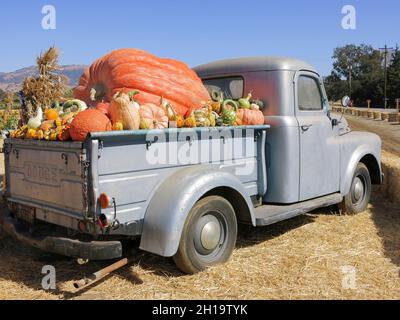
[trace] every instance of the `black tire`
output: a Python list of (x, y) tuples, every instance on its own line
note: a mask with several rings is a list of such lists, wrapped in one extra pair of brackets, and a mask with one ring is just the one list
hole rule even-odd
[(230, 257), (235, 246), (237, 234), (237, 222), (235, 212), (231, 204), (225, 198), (218, 196), (208, 196), (198, 201), (191, 210), (185, 222), (182, 233), (178, 250), (173, 259), (180, 270), (188, 274), (194, 274), (214, 265), (226, 262)]
[(366, 210), (370, 199), (371, 191), (371, 180), (368, 168), (362, 163), (358, 163), (352, 181), (349, 193), (345, 196), (341, 204), (340, 208), (343, 213), (354, 214), (362, 212)]

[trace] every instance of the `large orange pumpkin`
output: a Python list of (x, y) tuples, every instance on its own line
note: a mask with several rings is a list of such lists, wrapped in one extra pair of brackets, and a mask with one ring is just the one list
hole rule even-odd
[(209, 94), (196, 73), (185, 64), (176, 60), (161, 58), (155, 56), (142, 50), (134, 49), (121, 49), (112, 52), (95, 61), (84, 73), (81, 77), (78, 85), (74, 90), (74, 94), (75, 98), (83, 100), (88, 103), (91, 103), (91, 92), (96, 101), (101, 101), (110, 102), (114, 94), (124, 88), (128, 91), (133, 89), (137, 89), (141, 92), (134, 97), (140, 104), (151, 103), (158, 104), (161, 96), (167, 99), (175, 108), (178, 113), (183, 115), (188, 113), (193, 108), (197, 108), (201, 107), (201, 101), (206, 101), (210, 100)]
[(84, 141), (88, 133), (92, 132), (107, 131), (111, 130), (112, 125), (110, 119), (100, 111), (95, 109), (87, 109), (78, 113), (73, 120), (70, 126), (69, 133), (73, 141)]
[(236, 115), (236, 123), (239, 125), (260, 125), (264, 124), (264, 116), (262, 112), (260, 110), (256, 109), (249, 109), (239, 108)]

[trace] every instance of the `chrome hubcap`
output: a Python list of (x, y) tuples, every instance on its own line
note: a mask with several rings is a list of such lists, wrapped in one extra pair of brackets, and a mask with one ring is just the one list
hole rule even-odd
[(200, 239), (201, 239), (201, 243), (204, 248), (208, 250), (213, 250), (218, 244), (220, 239), (221, 231), (220, 225), (219, 223), (214, 221), (209, 221), (211, 222), (206, 223), (202, 229)]
[(353, 193), (354, 200), (357, 202), (358, 201), (363, 197), (364, 193), (364, 185), (360, 178), (358, 177), (356, 177), (354, 182)]
[(196, 226), (195, 231), (195, 236), (194, 241), (197, 251), (202, 254), (208, 254), (217, 248), (220, 242), (222, 232), (221, 225), (218, 219), (213, 215), (209, 214), (204, 216), (200, 218)]

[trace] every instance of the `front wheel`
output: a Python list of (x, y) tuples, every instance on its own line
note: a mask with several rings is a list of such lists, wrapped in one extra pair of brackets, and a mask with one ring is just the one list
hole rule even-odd
[(226, 199), (219, 196), (208, 196), (198, 201), (191, 210), (185, 222), (178, 250), (176, 254), (173, 258), (179, 269), (188, 274), (194, 274), (216, 264), (226, 262), (230, 257), (235, 246), (237, 234), (237, 222), (235, 212), (232, 206)]
[(362, 163), (358, 163), (353, 178), (349, 193), (345, 196), (341, 205), (341, 209), (346, 213), (351, 214), (355, 214), (364, 211), (367, 207), (370, 199), (371, 191), (371, 180), (369, 172), (367, 167)]

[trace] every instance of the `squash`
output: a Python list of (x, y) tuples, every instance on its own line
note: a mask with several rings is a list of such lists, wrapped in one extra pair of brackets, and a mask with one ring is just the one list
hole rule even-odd
[(62, 120), (59, 116), (56, 120), (55, 118), (55, 125), (58, 127), (62, 126)]
[(44, 131), (50, 130), (50, 129), (54, 127), (55, 123), (55, 121), (53, 120), (47, 120), (42, 122), (39, 128), (40, 129)]
[(37, 139), (37, 135), (36, 131), (38, 130), (34, 129), (31, 129), (32, 128), (28, 129), (28, 130), (25, 137), (27, 139)]
[(184, 120), (184, 127), (189, 128), (195, 128), (196, 126), (196, 121), (193, 114), (192, 114)]
[(210, 119), (207, 117), (209, 116), (208, 111), (207, 111), (203, 109), (198, 109), (200, 110), (194, 110), (192, 113), (194, 120), (196, 124), (196, 127), (209, 127), (210, 125)]
[(140, 118), (140, 129), (161, 129), (168, 128), (168, 124), (169, 120), (165, 112), (164, 108), (155, 104), (148, 103), (141, 106), (139, 110)]
[(264, 116), (262, 112), (258, 109), (252, 108), (253, 109), (248, 109), (240, 108), (237, 112), (236, 117), (237, 115), (237, 120), (236, 120), (238, 125), (260, 125), (264, 124)]
[(76, 115), (76, 113), (71, 112), (69, 113), (63, 114), (62, 121), (62, 125), (66, 125), (71, 123)]
[(44, 131), (40, 129), (38, 131), (37, 129), (36, 136), (37, 134), (37, 139), (40, 140), (44, 139)]
[(70, 124), (67, 125), (62, 127), (60, 131), (58, 133), (58, 137), (57, 135), (58, 140), (62, 141), (66, 141), (70, 139), (71, 138), (70, 131)]
[(218, 113), (214, 112), (211, 106), (208, 106), (208, 118), (211, 127), (215, 127), (217, 125), (217, 121), (219, 117)]
[(240, 108), (249, 109), (250, 109), (251, 105), (250, 99), (252, 98), (252, 93), (249, 93), (247, 97), (246, 98), (242, 98), (238, 100)]
[(63, 111), (64, 113), (75, 112), (79, 112), (83, 111), (87, 109), (87, 106), (85, 102), (81, 100), (77, 99), (67, 100), (63, 105)]
[(43, 119), (43, 112), (41, 107), (38, 107), (36, 116), (29, 119), (27, 125), (29, 129), (35, 129), (39, 128)]
[(104, 115), (101, 111), (94, 109), (88, 109), (78, 113), (73, 120), (70, 127), (69, 131), (71, 138), (75, 141), (84, 141), (88, 133), (93, 132), (103, 131), (107, 131), (111, 130), (111, 123), (107, 116)]
[(227, 99), (223, 102), (221, 106), (221, 117), (224, 124), (230, 126), (234, 124), (236, 120), (236, 115), (238, 108), (238, 104), (236, 101)]
[(182, 128), (184, 124), (184, 117), (176, 112), (174, 107), (168, 102), (161, 98), (161, 105), (164, 109), (166, 114), (168, 117), (170, 124), (172, 123), (170, 122), (175, 122), (175, 127), (180, 128)]
[(74, 97), (83, 100), (90, 105), (92, 92), (92, 97), (97, 101), (110, 102), (114, 94), (124, 88), (128, 90), (137, 89), (141, 92), (135, 98), (141, 105), (148, 103), (158, 104), (161, 96), (165, 98), (175, 107), (177, 113), (183, 115), (189, 114), (192, 110), (201, 107), (200, 101), (209, 101), (210, 97), (201, 80), (194, 71), (185, 64), (176, 60), (160, 58), (142, 50), (134, 49), (121, 49), (112, 52), (100, 58), (93, 63), (89, 69), (86, 69), (81, 77), (78, 85), (74, 90)]
[(139, 129), (140, 123), (139, 106), (136, 102), (132, 101), (133, 95), (137, 94), (137, 91), (133, 91), (128, 94), (125, 93), (121, 90), (115, 94), (112, 100), (110, 107), (110, 112), (112, 123), (120, 122), (125, 130), (135, 130)]
[(123, 124), (120, 122), (115, 122), (112, 127), (112, 130), (116, 131), (120, 131), (124, 130)]

